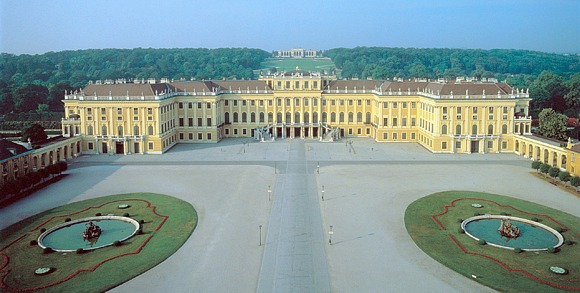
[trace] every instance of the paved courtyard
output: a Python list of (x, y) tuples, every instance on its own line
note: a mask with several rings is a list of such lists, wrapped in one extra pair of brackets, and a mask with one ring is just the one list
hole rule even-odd
[[(190, 202), (198, 212), (198, 226), (190, 238), (177, 253), (146, 273), (112, 290), (116, 292), (222, 292), (383, 292), (392, 291), (487, 292), (491, 290), (446, 268), (422, 252), (407, 234), (404, 224), (404, 209), (415, 200), (435, 192), (450, 190), (467, 190), (497, 193), (531, 201), (578, 215), (580, 211), (579, 198), (531, 175), (530, 161), (512, 154), (432, 154), (414, 143), (376, 143), (369, 139), (353, 139), (352, 145), (343, 142), (328, 143), (299, 139), (260, 143), (249, 139), (228, 139), (216, 144), (182, 144), (163, 155), (103, 156), (81, 156), (71, 164), (66, 178), (20, 201), (0, 210), (0, 229), (36, 213), (67, 203), (110, 194), (137, 192), (154, 192), (174, 196)], [(332, 246), (328, 242), (329, 225), (333, 225)], [(322, 202), (322, 185), (325, 192)]]

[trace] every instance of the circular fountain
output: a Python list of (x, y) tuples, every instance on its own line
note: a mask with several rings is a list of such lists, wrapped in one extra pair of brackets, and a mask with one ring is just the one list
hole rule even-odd
[(481, 215), (466, 219), (462, 222), (461, 227), (468, 236), (478, 241), (483, 238), (490, 246), (512, 249), (519, 248), (526, 251), (543, 251), (553, 247), (556, 248), (562, 245), (564, 241), (563, 236), (554, 229), (546, 225), (526, 219), (509, 216), (497, 215)]
[(38, 239), (38, 245), (42, 248), (50, 247), (53, 250), (59, 252), (73, 252), (80, 248), (84, 250), (94, 250), (112, 245), (116, 241), (122, 242), (135, 235), (140, 226), (138, 222), (128, 217), (112, 216), (99, 216), (80, 219), (64, 223), (51, 228), (40, 235)]

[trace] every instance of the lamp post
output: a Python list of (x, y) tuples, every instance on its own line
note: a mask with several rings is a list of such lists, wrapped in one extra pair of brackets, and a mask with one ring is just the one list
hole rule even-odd
[(319, 170), (320, 166), (319, 162), (317, 162), (317, 174), (319, 174)]
[(324, 196), (325, 190), (324, 189), (324, 185), (322, 185), (322, 201), (324, 201)]
[(259, 239), (260, 239), (259, 242), (259, 246), (261, 246), (262, 242), (261, 244), (262, 236), (261, 230), (262, 226), (263, 225), (259, 225), (259, 234), (260, 232)]
[(268, 193), (269, 201), (271, 201), (271, 188), (269, 184), (268, 189)]
[(329, 233), (329, 244), (332, 245), (332, 236), (334, 232), (333, 231), (333, 227), (334, 226), (330, 225), (330, 229), (328, 233)]

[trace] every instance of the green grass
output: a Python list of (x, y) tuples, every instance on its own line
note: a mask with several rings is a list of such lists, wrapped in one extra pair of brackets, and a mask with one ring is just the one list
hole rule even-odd
[(336, 71), (336, 65), (330, 59), (326, 58), (304, 58), (300, 59), (282, 58), (278, 59), (274, 58), (270, 58), (265, 61), (261, 63), (261, 69), (257, 70), (254, 71), (255, 74), (259, 76), (260, 70), (262, 70), (265, 75), (270, 68), (275, 67), (278, 72), (287, 71), (285, 72), (295, 71), (297, 65), (301, 70), (311, 72), (320, 72), (325, 69), (327, 72)]
[[(433, 194), (413, 202), (407, 209), (405, 215), (405, 224), (408, 232), (417, 245), (431, 257), (448, 267), (469, 278), (474, 275), (479, 277), (473, 280), (500, 291), (519, 292), (560, 292), (558, 288), (540, 283), (520, 272), (512, 272), (492, 260), (481, 256), (466, 254), (453, 242), (449, 235), (453, 235), (467, 251), (486, 255), (501, 261), (513, 269), (524, 270), (542, 280), (555, 284), (576, 288), (580, 288), (580, 236), (579, 218), (563, 212), (533, 203), (500, 195), (463, 191), (450, 191)], [(546, 252), (524, 252), (517, 254), (510, 250), (479, 244), (468, 236), (459, 232), (460, 223), (457, 219), (466, 219), (473, 216), (476, 211), (482, 214), (499, 214), (503, 212), (512, 216), (529, 219), (536, 217), (544, 224), (554, 228), (559, 226), (546, 217), (523, 213), (508, 207), (502, 207), (487, 201), (477, 200), (460, 200), (444, 215), (437, 217), (446, 230), (444, 230), (433, 220), (432, 216), (444, 212), (444, 206), (450, 205), (452, 201), (461, 198), (478, 198), (494, 201), (502, 205), (509, 205), (525, 212), (548, 215), (570, 229), (562, 234), (566, 238), (576, 243), (572, 245), (563, 245), (559, 251), (554, 254)], [(561, 276), (549, 272), (549, 267), (554, 265), (566, 268), (571, 272), (567, 275)], [(472, 208), (471, 203), (483, 204), (484, 208)]]
[[(90, 270), (95, 267), (93, 272), (83, 271), (66, 281), (43, 289), (44, 292), (95, 292), (108, 290), (141, 274), (163, 261), (177, 251), (189, 237), (197, 225), (197, 214), (194, 208), (188, 203), (178, 199), (164, 195), (148, 193), (134, 193), (108, 196), (77, 202), (56, 208), (31, 217), (0, 231), (0, 247), (4, 247), (19, 237), (25, 235), (8, 247), (0, 251), (0, 255), (6, 255), (9, 259), (8, 265), (2, 271), (10, 270), (3, 280), (5, 284), (13, 288), (30, 288), (41, 287), (64, 279), (80, 270)], [(35, 240), (40, 234), (40, 228), (50, 228), (63, 222), (68, 217), (75, 219), (93, 216), (98, 212), (104, 215), (110, 214), (121, 215), (126, 212), (135, 220), (144, 220), (143, 234), (134, 236), (118, 247), (112, 246), (81, 254), (71, 253), (58, 253), (44, 254), (39, 246), (30, 244), (30, 240)], [(54, 272), (44, 276), (34, 276), (34, 269), (48, 266), (56, 268)], [(154, 214), (146, 202), (130, 199), (139, 199), (149, 201), (158, 214), (169, 217), (163, 222), (164, 218)], [(136, 253), (140, 247), (144, 248), (138, 253), (124, 256), (99, 264), (104, 260), (127, 253)], [(132, 205), (127, 209), (117, 209), (118, 205), (124, 203)], [(82, 211), (88, 207), (103, 206)], [(149, 237), (151, 239), (143, 246)], [(0, 266), (3, 261), (0, 257)], [(46, 224), (40, 225), (48, 220)], [(160, 229), (156, 230), (161, 225)]]

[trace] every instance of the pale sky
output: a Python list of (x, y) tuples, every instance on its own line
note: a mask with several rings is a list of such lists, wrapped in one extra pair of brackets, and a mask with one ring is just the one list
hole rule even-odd
[(580, 53), (580, 0), (442, 0), (359, 0), (296, 0), (292, 1), (272, 0), (167, 0), (159, 1), (139, 0), (0, 0), (0, 53), (35, 54), (51, 51), (110, 48), (213, 48), (236, 47), (260, 48), (268, 51), (298, 47), (321, 50), (342, 47), (371, 46), (417, 48), (518, 49), (563, 53)]

